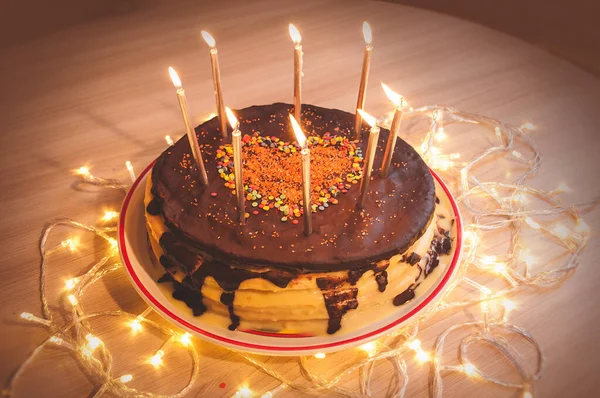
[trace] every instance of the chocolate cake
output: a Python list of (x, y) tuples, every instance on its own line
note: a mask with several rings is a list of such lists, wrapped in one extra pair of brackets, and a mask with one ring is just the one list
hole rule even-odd
[(389, 131), (382, 128), (365, 207), (360, 209), (356, 206), (363, 163), (362, 156), (370, 130), (365, 126), (358, 141), (353, 140), (355, 115), (339, 110), (303, 105), (301, 124), (310, 144), (313, 233), (307, 237), (303, 233), (300, 156), (288, 118), (293, 105), (278, 103), (251, 107), (235, 111), (243, 137), (244, 185), (246, 196), (246, 224), (238, 224), (230, 138), (222, 139), (218, 117), (210, 120), (195, 128), (209, 180), (207, 187), (201, 184), (187, 138), (183, 137), (159, 156), (148, 179), (145, 199), (148, 234), (153, 253), (167, 272), (160, 282), (167, 281), (174, 286), (173, 298), (184, 301), (198, 317), (207, 311), (229, 317), (229, 329), (257, 330), (281, 333), (333, 334), (344, 325), (344, 316), (350, 311), (367, 311), (382, 302), (401, 305), (413, 299), (416, 286), (439, 264), (438, 256), (451, 252), (450, 222), (437, 204), (434, 180), (426, 164), (412, 147), (400, 138), (397, 142), (388, 179), (381, 179), (376, 171), (381, 163)]

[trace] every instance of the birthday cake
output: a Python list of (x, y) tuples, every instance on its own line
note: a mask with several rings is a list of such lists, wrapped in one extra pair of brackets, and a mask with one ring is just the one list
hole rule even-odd
[(453, 244), (450, 232), (453, 220), (449, 212), (439, 204), (432, 174), (417, 152), (401, 138), (397, 140), (388, 177), (382, 179), (378, 173), (389, 131), (382, 127), (364, 208), (357, 208), (359, 188), (369, 130), (365, 125), (358, 140), (354, 139), (355, 114), (303, 104), (301, 125), (308, 138), (311, 155), (311, 200), (313, 232), (308, 236), (303, 233), (301, 158), (288, 117), (293, 110), (293, 105), (277, 103), (271, 105), (251, 107), (235, 111), (243, 138), (243, 159), (245, 206), (245, 223), (238, 222), (231, 138), (223, 138), (218, 117), (208, 120), (195, 129), (208, 176), (208, 185), (202, 185), (187, 137), (183, 137), (159, 156), (147, 181), (145, 200), (147, 228), (152, 252), (166, 272), (159, 282), (172, 283), (174, 299), (183, 301), (196, 316), (211, 313), (227, 318), (228, 329), (277, 333), (332, 334), (345, 327), (345, 320), (351, 313), (375, 317), (381, 305), (403, 305), (415, 297), (415, 289), (438, 265), (440, 256), (450, 253)]

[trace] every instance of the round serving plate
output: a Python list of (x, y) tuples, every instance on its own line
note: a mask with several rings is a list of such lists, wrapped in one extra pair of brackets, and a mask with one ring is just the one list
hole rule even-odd
[(154, 163), (151, 163), (139, 176), (127, 194), (120, 213), (118, 240), (123, 263), (135, 289), (150, 306), (170, 322), (194, 335), (211, 342), (233, 349), (268, 355), (310, 355), (338, 351), (343, 349), (361, 345), (387, 334), (401, 327), (431, 306), (435, 299), (441, 296), (458, 265), (462, 243), (462, 223), (456, 202), (446, 186), (437, 174), (432, 171), (436, 185), (436, 193), (441, 203), (449, 206), (455, 220), (450, 232), (454, 243), (450, 255), (442, 255), (438, 266), (428, 277), (428, 283), (420, 285), (415, 291), (416, 297), (402, 306), (395, 307), (390, 303), (380, 311), (380, 317), (375, 320), (372, 313), (367, 319), (359, 319), (355, 323), (360, 326), (345, 331), (343, 327), (333, 335), (315, 336), (276, 334), (240, 330), (230, 331), (225, 327), (209, 320), (210, 314), (195, 317), (186, 305), (172, 297), (173, 290), (170, 283), (157, 283), (157, 279), (164, 274), (165, 270), (152, 259), (147, 234), (143, 201), (147, 176)]

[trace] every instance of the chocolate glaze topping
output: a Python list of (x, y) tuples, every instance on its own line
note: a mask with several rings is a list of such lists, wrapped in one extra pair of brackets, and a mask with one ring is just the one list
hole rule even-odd
[[(210, 184), (206, 188), (199, 182), (187, 138), (183, 137), (160, 156), (154, 167), (152, 176), (154, 200), (147, 207), (149, 214), (162, 214), (166, 223), (176, 238), (169, 237), (161, 241), (170, 256), (175, 256), (190, 272), (198, 264), (192, 262), (192, 254), (200, 254), (210, 264), (231, 264), (240, 267), (255, 266), (295, 272), (331, 271), (363, 269), (378, 261), (402, 252), (421, 236), (433, 214), (435, 204), (434, 182), (427, 166), (413, 148), (401, 139), (398, 139), (392, 162), (393, 166), (387, 179), (381, 179), (375, 170), (369, 186), (369, 194), (364, 211), (357, 210), (358, 186), (338, 197), (339, 203), (313, 215), (314, 234), (304, 237), (301, 216), (298, 224), (284, 223), (275, 211), (263, 212), (249, 217), (245, 226), (238, 226), (236, 220), (236, 200), (217, 173), (215, 151), (224, 143), (218, 130), (219, 120), (214, 118), (195, 128), (203, 153)], [(287, 118), (292, 109), (292, 105), (277, 103), (272, 105), (250, 107), (235, 112), (240, 121), (242, 134), (260, 133), (264, 136), (275, 136), (287, 141), (295, 141)], [(303, 105), (302, 127), (307, 135), (322, 135), (328, 132), (332, 135), (350, 136), (353, 132), (354, 115), (346, 112), (307, 105)], [(381, 129), (375, 164), (375, 169), (380, 166), (389, 130)], [(365, 126), (358, 146), (365, 150), (369, 130)], [(216, 278), (223, 285), (230, 284), (223, 278)], [(239, 270), (246, 278), (249, 271)], [(247, 212), (252, 208), (247, 202)]]

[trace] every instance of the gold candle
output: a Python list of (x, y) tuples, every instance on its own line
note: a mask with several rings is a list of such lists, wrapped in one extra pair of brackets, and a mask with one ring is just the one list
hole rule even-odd
[(301, 40), (301, 35), (295, 26), (290, 23), (289, 26), (289, 32), (295, 46), (294, 47), (294, 116), (297, 122), (300, 123), (301, 117), (301, 88), (302, 70), (303, 56)]
[(227, 129), (226, 116), (223, 98), (218, 57), (218, 51), (216, 47), (216, 42), (212, 36), (206, 31), (201, 32), (203, 38), (210, 48), (210, 52), (212, 72), (215, 100), (223, 138), (227, 138)]
[[(363, 24), (363, 34), (366, 46), (365, 47), (362, 70), (357, 102), (357, 109), (364, 109), (366, 97), (366, 92), (370, 67), (371, 54), (373, 49), (372, 42), (372, 35), (370, 26), (366, 20)], [(360, 139), (360, 131), (362, 123), (361, 116), (357, 111), (355, 129), (356, 139)]]
[(308, 148), (308, 142), (305, 135), (304, 135), (300, 126), (292, 114), (290, 114), (289, 117), (298, 143), (301, 148), (302, 164), (302, 185), (303, 201), (304, 223), (304, 232), (308, 237), (312, 232), (312, 218), (311, 195), (310, 157), (310, 151)]
[(366, 157), (364, 161), (363, 171), (360, 186), (360, 196), (357, 205), (360, 209), (364, 208), (365, 203), (368, 190), (368, 186), (371, 178), (373, 164), (376, 152), (380, 129), (376, 124), (377, 120), (373, 117), (361, 109), (356, 110), (361, 116), (364, 121), (368, 123), (371, 127), (366, 153)]
[(227, 116), (230, 124), (233, 129), (232, 136), (232, 143), (234, 163), (234, 171), (236, 194), (238, 205), (238, 219), (241, 225), (245, 223), (245, 200), (243, 178), (242, 151), (242, 146), (241, 133), (239, 129), (239, 122), (233, 113), (230, 108), (226, 107)]
[(208, 185), (208, 180), (201, 152), (194, 129), (192, 126), (189, 115), (185, 93), (180, 80), (175, 70), (171, 67), (169, 67), (169, 73), (172, 81), (177, 91), (176, 91), (183, 119), (193, 156), (199, 169), (200, 175), (203, 185)]
[(396, 144), (398, 134), (402, 120), (403, 110), (406, 105), (404, 98), (399, 94), (390, 89), (385, 83), (380, 83), (390, 101), (394, 103), (396, 107), (389, 134), (380, 172), (380, 176), (383, 178), (387, 178), (389, 171), (393, 154)]

